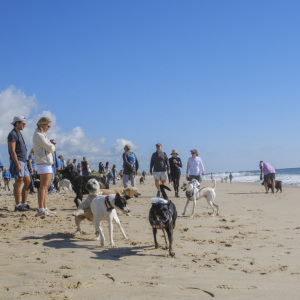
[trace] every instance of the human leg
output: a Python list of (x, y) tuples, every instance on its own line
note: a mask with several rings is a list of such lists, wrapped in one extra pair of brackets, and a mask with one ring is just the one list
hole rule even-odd
[(28, 194), (29, 187), (31, 182), (30, 176), (25, 176), (27, 177), (23, 177), (23, 182), (24, 184), (22, 190), (22, 203), (26, 203), (27, 198)]
[(40, 187), (38, 193), (38, 203), (39, 209), (43, 209), (47, 208), (47, 198), (48, 190), (50, 186), (52, 175), (52, 173), (48, 173), (46, 174), (40, 174)]
[(21, 188), (23, 181), (23, 177), (18, 177), (20, 178), (15, 178), (15, 182), (13, 191), (14, 193), (15, 203), (16, 205), (20, 204), (21, 200)]
[(130, 175), (128, 174), (123, 174), (123, 184), (124, 188), (125, 188), (129, 187), (130, 177)]
[(131, 186), (134, 187), (136, 186), (135, 174), (133, 173), (131, 173), (130, 176)]

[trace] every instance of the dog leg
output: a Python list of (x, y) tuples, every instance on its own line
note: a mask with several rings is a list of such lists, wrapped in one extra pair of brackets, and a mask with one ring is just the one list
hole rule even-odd
[(173, 224), (171, 221), (171, 223), (167, 229), (166, 230), (168, 235), (169, 243), (169, 254), (172, 258), (173, 257), (175, 256), (175, 252), (174, 254), (172, 246), (173, 240)]
[(76, 233), (74, 234), (80, 233), (81, 231), (80, 225), (81, 221), (85, 219), (85, 216), (81, 215), (77, 216), (75, 216), (75, 223), (77, 227)]
[(126, 240), (128, 239), (123, 228), (119, 219), (117, 215), (117, 213), (114, 217), (115, 222), (116, 222), (120, 229), (122, 233), (124, 239)]
[(193, 208), (192, 213), (190, 216), (191, 217), (195, 216), (194, 215), (196, 204), (196, 197), (194, 196), (193, 204)]
[(153, 228), (153, 232), (154, 240), (155, 248), (156, 250), (159, 246), (157, 242), (157, 238), (156, 237), (157, 233), (157, 229), (155, 228)]
[(166, 237), (165, 229), (163, 228), (162, 230), (164, 235), (165, 241), (166, 249), (168, 249), (168, 245)]
[(104, 247), (105, 243), (105, 238), (100, 224), (99, 221), (95, 221), (94, 219), (94, 222), (95, 230), (99, 232), (100, 242), (101, 246)]
[(111, 247), (114, 247), (112, 248), (116, 247), (116, 246), (113, 240), (113, 222), (112, 224), (113, 218), (110, 216), (108, 223), (109, 227), (109, 231), (110, 241)]
[(188, 198), (183, 212), (182, 215), (185, 215), (186, 214), (186, 210), (189, 203), (189, 199)]

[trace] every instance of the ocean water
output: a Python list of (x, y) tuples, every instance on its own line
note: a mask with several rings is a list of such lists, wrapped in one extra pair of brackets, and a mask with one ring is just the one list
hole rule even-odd
[[(281, 180), (283, 185), (287, 185), (300, 186), (300, 168), (286, 168), (284, 169), (276, 169), (275, 179), (277, 180)], [(260, 175), (260, 170), (256, 170), (254, 171), (246, 171), (232, 172), (233, 180), (233, 182), (245, 182), (259, 183), (263, 182), (259, 179)], [(223, 172), (221, 173), (213, 173), (214, 177), (217, 181), (221, 181), (221, 177), (224, 177), (229, 176), (229, 172)], [(206, 173), (204, 180), (210, 180), (210, 173)]]

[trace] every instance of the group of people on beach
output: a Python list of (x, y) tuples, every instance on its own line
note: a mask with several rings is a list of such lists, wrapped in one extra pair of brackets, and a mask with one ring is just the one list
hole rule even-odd
[[(11, 177), (15, 179), (13, 191), (15, 200), (15, 211), (27, 211), (31, 209), (27, 203), (27, 197), (31, 185), (32, 188), (32, 179), (33, 175), (38, 175), (40, 180), (40, 185), (38, 191), (38, 211), (36, 216), (50, 216), (57, 213), (47, 209), (47, 196), (50, 191), (51, 194), (51, 187), (55, 173), (72, 163), (75, 167), (80, 175), (87, 176), (91, 174), (91, 165), (84, 156), (83, 161), (77, 164), (75, 159), (71, 162), (70, 158), (66, 164), (62, 156), (56, 157), (56, 141), (47, 139), (46, 133), (50, 130), (52, 123), (51, 119), (44, 117), (40, 118), (37, 123), (37, 127), (33, 135), (33, 147), (27, 160), (27, 150), (25, 142), (21, 132), (26, 127), (26, 119), (22, 116), (15, 116), (12, 122), (13, 128), (8, 137), (8, 147), (10, 158), (10, 166), (9, 171), (5, 168), (3, 174), (8, 188)], [(160, 184), (166, 184), (168, 177), (172, 181), (175, 193), (175, 197), (179, 197), (179, 183), (181, 175), (182, 162), (176, 149), (172, 150), (170, 159), (162, 149), (162, 143), (156, 143), (156, 151), (151, 155), (149, 175), (153, 175), (155, 184), (157, 191), (156, 196), (160, 197)], [(136, 185), (136, 175), (139, 168), (139, 162), (135, 153), (131, 151), (131, 146), (127, 143), (124, 147), (122, 176), (124, 188), (129, 187), (130, 183), (134, 188)], [(186, 179), (191, 181), (195, 178), (200, 184), (205, 173), (204, 165), (196, 149), (192, 149), (190, 158), (188, 159), (186, 173)], [(271, 165), (265, 162), (261, 161), (259, 165), (261, 172), (261, 180), (263, 172), (266, 191), (268, 182), (272, 184), (272, 192), (274, 192), (275, 170)], [(110, 170), (108, 161), (105, 166), (100, 161), (99, 166), (99, 173), (106, 175), (108, 183), (113, 178), (113, 184), (116, 184), (116, 164)], [(143, 170), (143, 178), (147, 173)]]

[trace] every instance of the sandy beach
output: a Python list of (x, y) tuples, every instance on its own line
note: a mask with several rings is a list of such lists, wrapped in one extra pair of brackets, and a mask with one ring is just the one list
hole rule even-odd
[[(0, 204), (1, 238), (0, 264), (1, 268), (0, 281), (1, 299), (174, 299), (209, 299), (214, 297), (220, 299), (299, 299), (300, 289), (300, 217), (299, 188), (283, 186), (283, 193), (265, 194), (263, 186), (249, 183), (225, 183), (217, 182), (215, 202), (220, 206), (220, 216), (210, 217), (211, 209), (203, 198), (198, 201), (194, 218), (181, 216), (186, 200), (184, 193), (180, 191), (180, 198), (175, 198), (173, 191), (168, 193), (170, 199), (175, 203), (179, 215), (174, 233), (174, 258), (168, 257), (168, 251), (164, 249), (164, 238), (161, 230), (158, 237), (161, 248), (155, 250), (152, 232), (148, 219), (150, 200), (156, 193), (152, 177), (148, 176), (144, 185), (136, 184), (142, 195), (138, 198), (129, 200), (131, 216), (118, 214), (124, 229), (129, 239), (124, 241), (118, 227), (114, 225), (114, 238), (117, 248), (110, 248), (107, 223), (103, 225), (106, 238), (106, 246), (101, 249), (99, 241), (94, 240), (94, 226), (88, 221), (82, 222), (83, 235), (74, 235), (76, 229), (73, 214), (76, 208), (73, 201), (75, 193), (63, 192), (48, 196), (48, 207), (56, 211), (58, 216), (43, 218), (35, 217), (35, 212), (14, 212), (14, 198), (11, 192), (1, 191)], [(28, 196), (28, 202), (33, 208), (37, 207), (37, 194)], [(203, 181), (202, 186), (213, 186), (211, 181)], [(188, 216), (192, 209), (192, 202), (187, 209)], [(121, 181), (116, 185), (121, 188)]]

